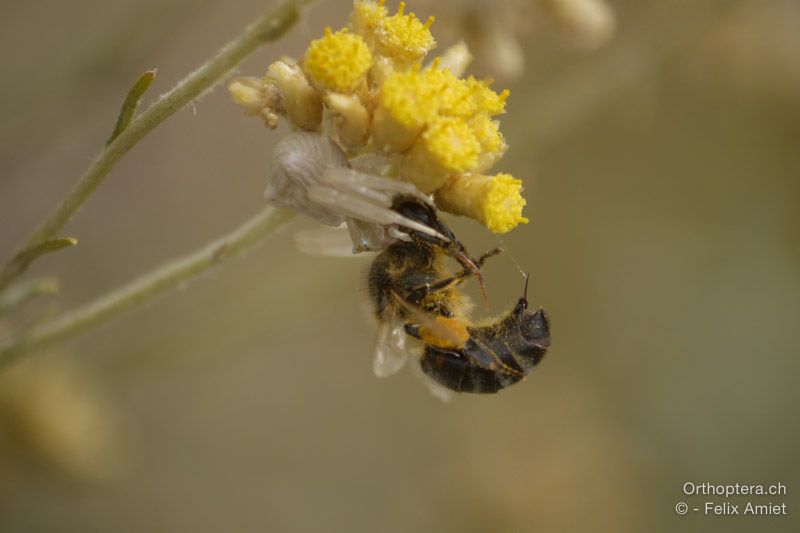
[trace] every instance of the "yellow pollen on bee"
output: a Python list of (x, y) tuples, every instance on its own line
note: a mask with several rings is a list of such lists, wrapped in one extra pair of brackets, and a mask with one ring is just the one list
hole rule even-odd
[(440, 316), (436, 316), (434, 324), (429, 326), (425, 325), (421, 326), (419, 332), (422, 341), (432, 346), (444, 349), (461, 349), (469, 339), (470, 336), (466, 326), (462, 320), (454, 317), (452, 318)]

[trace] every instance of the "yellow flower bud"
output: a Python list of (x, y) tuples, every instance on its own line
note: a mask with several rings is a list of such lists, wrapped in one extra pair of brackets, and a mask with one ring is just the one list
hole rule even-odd
[(473, 59), (468, 47), (465, 42), (462, 40), (457, 43), (449, 47), (445, 51), (440, 57), (440, 67), (445, 70), (449, 70), (454, 76), (458, 77), (462, 76)]
[(363, 146), (368, 138), (370, 118), (369, 113), (356, 95), (346, 95), (338, 93), (329, 93), (325, 98), (325, 103), (329, 111), (333, 114), (340, 140), (348, 147), (356, 147)]
[(373, 0), (355, 0), (350, 20), (353, 31), (362, 37), (369, 46), (373, 47), (375, 40), (375, 33), (384, 20), (388, 15), (388, 11), (384, 6), (385, 0), (381, 0), (378, 3)]
[(330, 28), (326, 28), (324, 37), (312, 41), (306, 52), (303, 69), (313, 83), (325, 90), (344, 93), (351, 93), (357, 90), (365, 81), (365, 77), (372, 64), (372, 55), (368, 46), (359, 35), (351, 33), (346, 29), (333, 33)]
[(242, 107), (248, 116), (262, 116), (267, 126), (273, 129), (277, 127), (278, 113), (284, 112), (279, 106), (280, 96), (277, 88), (258, 79), (249, 77), (236, 77), (229, 83), (228, 89), (234, 102)]
[(298, 65), (282, 61), (277, 61), (271, 65), (265, 78), (265, 82), (274, 84), (280, 93), (281, 101), (281, 106), (292, 123), (299, 128), (307, 130), (315, 130), (319, 127), (322, 116), (322, 102), (320, 96), (308, 82)]
[(429, 125), (419, 140), (410, 151), (404, 162), (402, 173), (403, 178), (414, 183), (421, 190), (426, 193), (431, 193), (446, 183), (449, 177), (466, 171), (476, 166), (481, 150), (480, 144), (465, 121), (454, 117), (440, 117)]
[(440, 209), (454, 214), (466, 216), (478, 220), (494, 233), (506, 233), (521, 223), (528, 223), (528, 219), (521, 214), (526, 202), (521, 195), (522, 181), (510, 175), (501, 173), (495, 176), (490, 176), (479, 174), (464, 174), (454, 179), (437, 191), (435, 197), (437, 205)]
[(408, 15), (404, 15), (405, 2), (400, 2), (397, 14), (380, 19), (374, 31), (376, 51), (380, 54), (391, 58), (400, 66), (409, 66), (421, 61), (424, 57), (436, 44), (429, 28), (434, 23), (434, 17), (430, 17), (424, 24), (412, 13)]
[(416, 140), (422, 132), (423, 127), (436, 116), (434, 97), (434, 89), (420, 70), (416, 69), (402, 72), (394, 72), (383, 82), (378, 99), (378, 106), (373, 120), (372, 131), (377, 146), (399, 152), (407, 150)]
[(474, 172), (484, 172), (490, 169), (497, 160), (499, 160), (507, 149), (507, 145), (502, 135), (499, 130), (499, 122), (492, 120), (487, 114), (480, 114), (468, 120), (468, 124), (479, 143), (481, 147), (481, 152), (479, 156), (478, 162), (475, 167), (471, 169)]
[(265, 105), (265, 88), (262, 81), (251, 77), (237, 77), (232, 80), (228, 86), (233, 102), (242, 107), (247, 115), (256, 115), (261, 112)]

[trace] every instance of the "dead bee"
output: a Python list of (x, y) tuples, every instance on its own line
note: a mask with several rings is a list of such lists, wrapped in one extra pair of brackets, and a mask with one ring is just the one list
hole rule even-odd
[(411, 335), (426, 341), (423, 355), (420, 362), (423, 372), (444, 387), (459, 392), (482, 393), (494, 393), (525, 378), (543, 357), (550, 344), (549, 325), (547, 316), (543, 309), (532, 311), (528, 309), (526, 277), (525, 291), (513, 310), (494, 322), (481, 326), (467, 327), (468, 338), (459, 346), (455, 346), (427, 341), (421, 325), (407, 325), (405, 329)]
[[(390, 245), (374, 259), (369, 275), (369, 291), (379, 322), (373, 371), (380, 377), (391, 375), (402, 367), (408, 357), (406, 324), (412, 322), (409, 312), (417, 309), (444, 317), (466, 313), (469, 302), (453, 289), (460, 280), (470, 276), (476, 276), (481, 280), (479, 261), (473, 260), (448, 227), (440, 221), (434, 209), (429, 205), (409, 196), (400, 196), (394, 200), (392, 208), (401, 215), (434, 230), (440, 237), (433, 236), (428, 232), (406, 229), (405, 238)], [(462, 267), (463, 271), (458, 279), (448, 276), (444, 262), (446, 256), (453, 257)], [(403, 300), (405, 307), (397, 299), (398, 294)]]
[[(470, 276), (479, 276), (484, 260), (500, 252), (494, 250), (473, 261), (462, 245), (429, 207), (423, 212), (413, 199), (407, 199), (394, 206), (404, 215), (429, 225), (448, 237), (447, 241), (434, 240), (426, 233), (409, 232), (410, 241), (399, 241), (391, 245), (375, 258), (369, 273), (369, 291), (379, 323), (374, 364), (375, 373), (383, 378), (401, 369), (412, 349), (407, 341), (410, 336), (422, 341), (421, 368), (438, 385), (457, 392), (495, 392), (523, 379), (540, 360), (549, 344), (549, 329), (544, 310), (530, 311), (525, 294), (510, 313), (493, 323), (472, 327), (466, 318), (470, 304), (457, 286)], [(444, 259), (447, 254), (456, 258), (464, 270), (453, 276), (445, 268)]]

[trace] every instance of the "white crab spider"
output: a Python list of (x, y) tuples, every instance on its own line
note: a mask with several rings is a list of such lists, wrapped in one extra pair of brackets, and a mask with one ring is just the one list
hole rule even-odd
[[(396, 195), (411, 196), (431, 206), (434, 202), (412, 184), (380, 175), (381, 167), (386, 161), (379, 156), (366, 157), (351, 165), (340, 148), (324, 133), (294, 132), (281, 140), (275, 147), (273, 159), (273, 178), (265, 192), (265, 198), (274, 205), (291, 209), (306, 215), (325, 225), (348, 230), (347, 238), (340, 232), (309, 230), (296, 235), (295, 242), (302, 251), (315, 255), (350, 255), (361, 252), (382, 250), (398, 239), (407, 240), (411, 239), (404, 230), (415, 230), (449, 243), (449, 238), (429, 226), (408, 218), (391, 209)], [(404, 323), (399, 318), (382, 321), (377, 327), (373, 371), (379, 377), (387, 377), (396, 373), (405, 365), (411, 353), (422, 349), (418, 341), (407, 337)], [(452, 392), (434, 381), (417, 367), (417, 373), (426, 384), (433, 395), (447, 402), (452, 396)]]
[[(302, 213), (328, 226), (340, 227), (343, 223), (349, 231), (353, 253), (383, 249), (397, 239), (409, 239), (401, 228), (412, 229), (445, 241), (450, 240), (432, 228), (403, 216), (391, 209), (393, 198), (398, 195), (413, 196), (432, 206), (431, 198), (419, 191), (413, 184), (352, 168), (341, 149), (325, 133), (295, 132), (285, 137), (276, 145), (273, 158), (273, 178), (265, 192), (265, 197), (270, 203)], [(304, 248), (313, 248), (312, 238), (307, 235), (301, 239)], [(335, 249), (327, 246), (334, 255), (338, 255)]]

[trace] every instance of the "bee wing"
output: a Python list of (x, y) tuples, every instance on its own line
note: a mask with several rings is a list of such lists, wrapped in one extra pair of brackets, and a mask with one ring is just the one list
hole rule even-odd
[(448, 403), (452, 401), (455, 395), (454, 391), (445, 387), (426, 374), (424, 372), (419, 364), (414, 364), (413, 366), (415, 375), (424, 382), (429, 391), (433, 396), (446, 403)]
[(374, 373), (379, 377), (388, 377), (398, 372), (406, 362), (408, 358), (408, 349), (406, 345), (407, 338), (402, 322), (396, 319), (392, 318), (381, 322), (377, 330), (373, 366)]
[(332, 228), (325, 227), (300, 231), (295, 234), (293, 238), (296, 248), (302, 252), (311, 256), (334, 257), (353, 257), (354, 255), (352, 242), (346, 226), (343, 224), (339, 226)]

